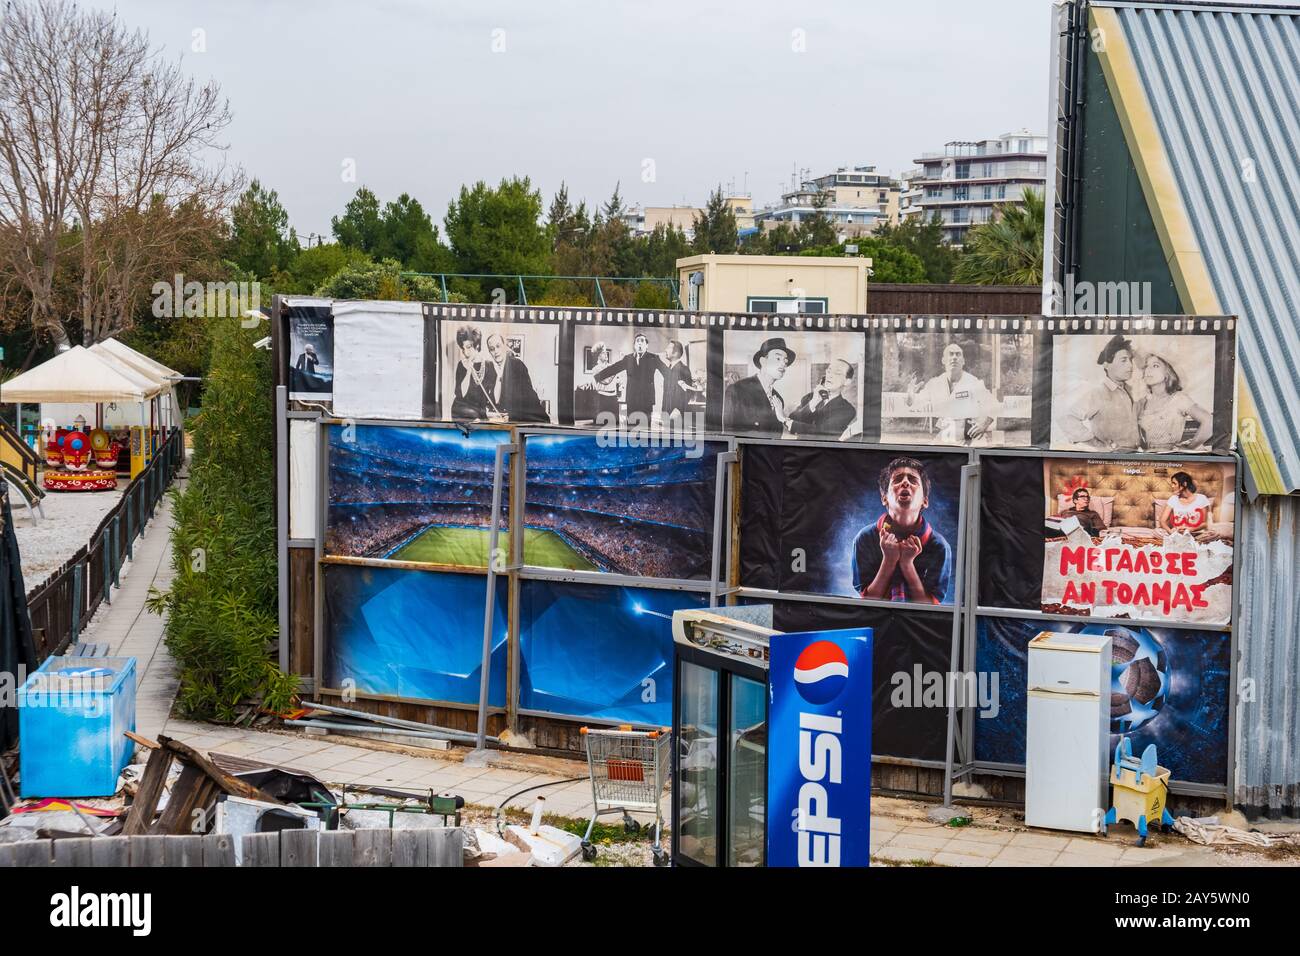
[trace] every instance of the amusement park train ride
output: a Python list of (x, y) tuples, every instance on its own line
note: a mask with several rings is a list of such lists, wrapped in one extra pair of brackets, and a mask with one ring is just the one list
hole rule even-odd
[(117, 486), (117, 465), (122, 446), (103, 428), (86, 429), (82, 426), (73, 428), (47, 428), (44, 442), (46, 465), (43, 481), (46, 490), (65, 492), (85, 492), (115, 490)]

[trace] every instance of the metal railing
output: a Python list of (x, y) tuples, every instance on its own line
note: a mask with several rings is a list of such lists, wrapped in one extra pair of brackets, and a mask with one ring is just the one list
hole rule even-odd
[(88, 542), (43, 582), (26, 594), (35, 643), (38, 663), (53, 655), (61, 654), (78, 641), (81, 630), (104, 601), (111, 603), (113, 586), (119, 585), (122, 565), (133, 556), (134, 546), (184, 459), (183, 431), (174, 428), (144, 470), (129, 483), (120, 500), (103, 519)]
[(438, 280), (443, 303), (450, 301), (447, 279), (495, 279), (508, 280), (517, 298), (516, 302), (509, 304), (528, 305), (525, 281), (559, 281), (593, 283), (596, 301), (589, 304), (601, 308), (608, 308), (601, 283), (624, 283), (662, 285), (667, 289), (676, 308), (682, 308), (677, 278), (651, 277), (579, 276), (512, 274), (485, 274), (402, 272), (401, 276), (416, 276)]

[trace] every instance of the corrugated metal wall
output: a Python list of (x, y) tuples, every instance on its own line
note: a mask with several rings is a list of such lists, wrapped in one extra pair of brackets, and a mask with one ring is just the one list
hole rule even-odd
[(1249, 815), (1300, 816), (1300, 498), (1264, 496), (1245, 508), (1242, 519), (1244, 545), (1237, 588), (1241, 607), (1238, 630), (1240, 655), (1237, 739), (1237, 781), (1234, 801)]

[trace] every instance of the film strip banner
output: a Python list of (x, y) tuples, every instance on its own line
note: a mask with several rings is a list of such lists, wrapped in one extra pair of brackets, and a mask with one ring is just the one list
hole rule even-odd
[(683, 430), (759, 438), (994, 448), (1038, 448), (1105, 453), (1190, 454), (1228, 452), (1234, 440), (1235, 320), (1229, 317), (1046, 318), (1034, 316), (887, 316), (734, 314), (413, 303), (334, 303), (331, 316), (316, 302), (290, 305), (285, 375), (294, 400), (329, 403), (337, 417), (555, 425), (628, 430)]

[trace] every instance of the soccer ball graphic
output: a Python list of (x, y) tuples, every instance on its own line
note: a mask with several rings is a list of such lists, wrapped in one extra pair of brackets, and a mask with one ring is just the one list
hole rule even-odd
[(1146, 725), (1159, 714), (1165, 703), (1169, 687), (1170, 675), (1165, 650), (1149, 631), (1117, 627), (1108, 627), (1101, 631), (1112, 639), (1111, 734), (1129, 734)]

